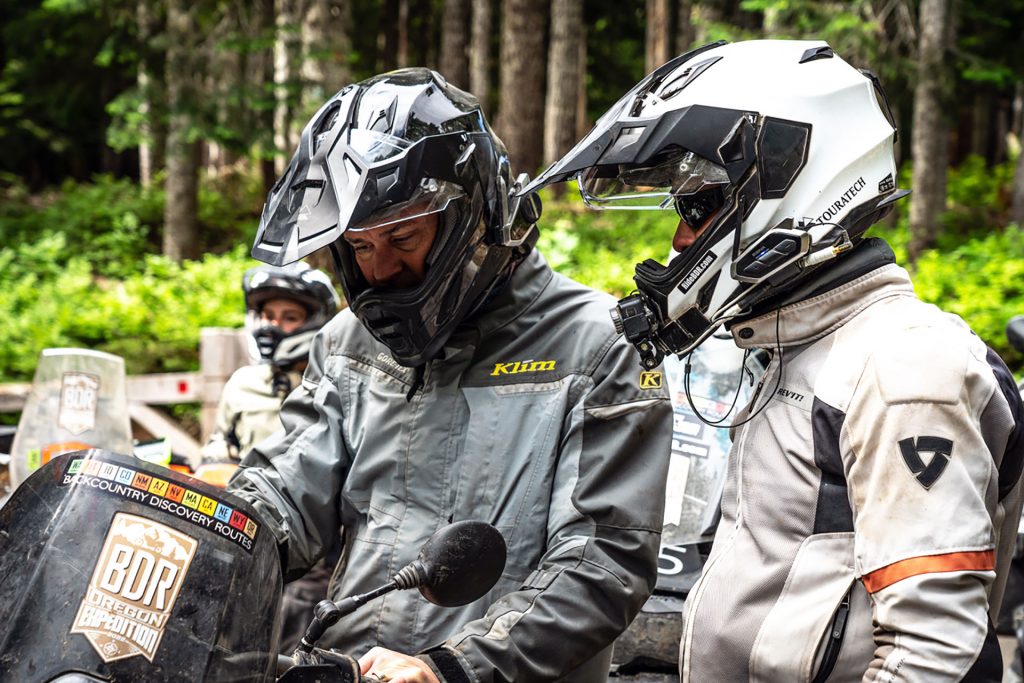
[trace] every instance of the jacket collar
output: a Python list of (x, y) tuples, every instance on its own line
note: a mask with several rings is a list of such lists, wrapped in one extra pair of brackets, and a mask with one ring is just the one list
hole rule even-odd
[(507, 324), (517, 317), (537, 299), (553, 278), (553, 272), (540, 252), (535, 247), (526, 258), (519, 263), (509, 280), (480, 313), (471, 320), (471, 324), (484, 336)]
[(478, 313), (458, 327), (446, 343), (439, 360), (443, 362), (450, 362), (453, 358), (463, 356), (470, 357), (480, 340), (511, 322), (525, 311), (541, 294), (555, 275), (539, 251), (535, 247), (517, 266), (511, 276), (491, 298)]
[(813, 342), (836, 330), (869, 306), (882, 299), (897, 296), (914, 296), (913, 286), (906, 270), (892, 262), (876, 259), (863, 262), (870, 268), (859, 276), (849, 279), (850, 269), (841, 269), (839, 278), (826, 273), (801, 288), (808, 295), (793, 302), (783, 301), (768, 311), (729, 326), (736, 344), (741, 348), (767, 348), (794, 346)]

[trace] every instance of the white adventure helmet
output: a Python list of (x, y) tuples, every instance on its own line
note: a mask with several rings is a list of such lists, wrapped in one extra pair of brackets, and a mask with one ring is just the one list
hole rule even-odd
[(678, 57), (651, 73), (607, 111), (576, 147), (523, 189), (524, 194), (551, 183), (576, 177), (584, 200), (595, 209), (674, 210), (701, 236), (666, 266), (650, 259), (636, 266), (637, 293), (622, 300), (612, 313), (615, 324), (639, 350), (645, 367), (655, 367), (666, 353), (687, 354), (722, 324), (753, 311), (758, 303), (787, 290), (821, 264), (848, 250), (867, 228), (891, 210), (893, 201), (908, 193), (896, 190), (893, 144), (897, 132), (878, 79), (843, 62), (825, 42), (768, 40), (709, 45)]

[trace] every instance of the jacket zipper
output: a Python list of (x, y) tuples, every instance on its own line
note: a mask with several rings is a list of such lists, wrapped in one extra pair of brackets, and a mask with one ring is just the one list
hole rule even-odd
[(843, 641), (850, 607), (850, 597), (853, 589), (852, 585), (843, 598), (837, 609), (828, 633), (828, 641), (817, 673), (812, 680), (812, 683), (824, 683), (829, 677), (833, 671), (837, 662)]

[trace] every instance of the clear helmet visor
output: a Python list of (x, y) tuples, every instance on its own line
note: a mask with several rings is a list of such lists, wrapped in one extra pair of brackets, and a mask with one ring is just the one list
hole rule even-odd
[(362, 232), (395, 226), (401, 223), (413, 223), (432, 215), (444, 212), (453, 201), (466, 195), (464, 190), (456, 184), (431, 178), (423, 178), (416, 189), (406, 201), (380, 208), (356, 224), (349, 227), (348, 232)]
[(410, 147), (413, 143), (408, 140), (385, 133), (363, 128), (350, 128), (348, 132), (348, 147), (365, 161), (371, 164), (396, 156)]
[(650, 165), (595, 166), (584, 171), (578, 178), (579, 188), (585, 202), (594, 208), (637, 210), (675, 209), (685, 219), (687, 210), (694, 206), (702, 209), (699, 213), (706, 216), (721, 206), (723, 192), (730, 182), (726, 170), (721, 166), (692, 152), (681, 150), (679, 152)]

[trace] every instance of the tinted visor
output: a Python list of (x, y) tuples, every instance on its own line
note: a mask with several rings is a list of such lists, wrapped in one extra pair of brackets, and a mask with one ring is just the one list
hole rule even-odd
[[(693, 213), (688, 207), (704, 207), (699, 212), (706, 217), (721, 204), (722, 191), (729, 183), (728, 174), (723, 167), (692, 152), (681, 150), (648, 165), (595, 166), (585, 170), (579, 177), (579, 189), (587, 205), (600, 209), (666, 209), (675, 207), (685, 219), (684, 212)], [(707, 211), (717, 195), (718, 205)]]
[(678, 216), (694, 229), (702, 227), (708, 219), (712, 217), (725, 203), (725, 195), (721, 188), (715, 187), (689, 195), (679, 196), (674, 199), (674, 206)]

